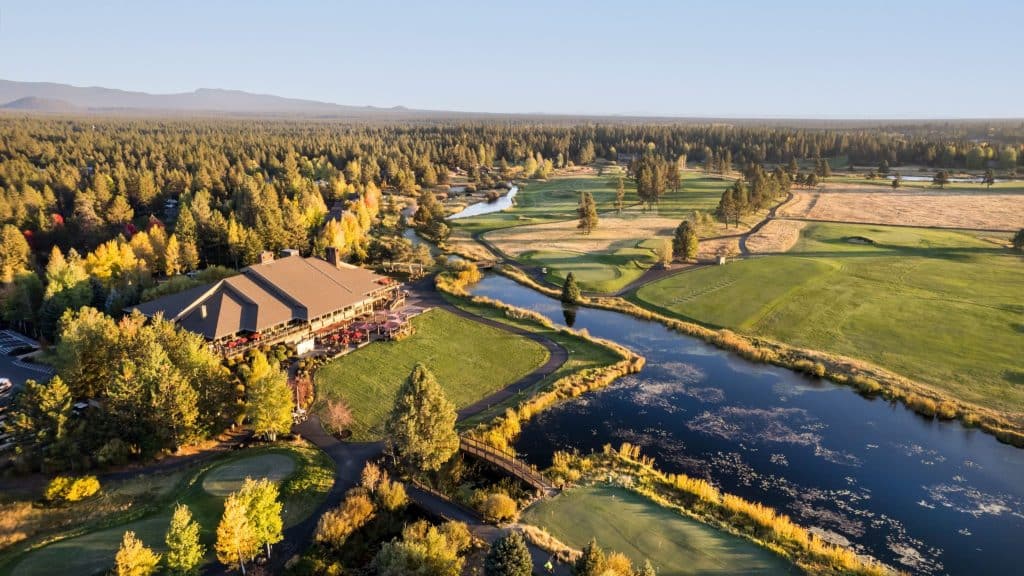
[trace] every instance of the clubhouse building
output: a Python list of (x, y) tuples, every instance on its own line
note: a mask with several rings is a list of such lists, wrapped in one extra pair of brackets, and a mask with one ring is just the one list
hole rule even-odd
[(133, 308), (149, 318), (159, 314), (188, 330), (201, 335), (222, 355), (231, 356), (263, 344), (294, 343), (299, 354), (310, 351), (323, 335), (336, 332), (356, 320), (372, 316), (375, 312), (392, 310), (405, 303), (400, 283), (388, 277), (342, 262), (338, 250), (328, 249), (326, 258), (303, 257), (293, 250), (285, 250), (278, 259), (265, 252), (260, 263), (244, 268), (240, 274), (141, 304)]

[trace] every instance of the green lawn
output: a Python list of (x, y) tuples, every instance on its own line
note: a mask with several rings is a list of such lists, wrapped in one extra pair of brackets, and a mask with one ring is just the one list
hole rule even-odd
[(541, 527), (570, 546), (581, 548), (593, 537), (603, 549), (623, 552), (636, 564), (650, 559), (660, 576), (700, 574), (710, 575), (795, 574), (801, 573), (786, 560), (742, 538), (730, 535), (657, 505), (639, 495), (621, 488), (603, 487), (583, 487), (569, 490), (551, 499), (540, 501), (523, 514), (521, 521)]
[(556, 342), (568, 351), (568, 360), (552, 374), (529, 389), (523, 391), (507, 400), (461, 422), (460, 426), (470, 427), (490, 420), (504, 411), (506, 407), (513, 406), (525, 400), (558, 379), (581, 370), (606, 366), (613, 364), (619, 360), (617, 354), (607, 348), (585, 340), (575, 335), (556, 329), (546, 328), (535, 323), (506, 317), (504, 313), (489, 306), (481, 305), (462, 299), (444, 295), (447, 299), (455, 305), (472, 313), (542, 335)]
[[(161, 510), (141, 519), (90, 532), (84, 535), (59, 541), (28, 553), (2, 573), (22, 576), (42, 576), (56, 574), (73, 574), (85, 576), (104, 573), (110, 568), (124, 532), (131, 530), (148, 546), (161, 553), (165, 551), (164, 538), (175, 504), (180, 502), (189, 506), (202, 527), (202, 540), (207, 547), (209, 560), (214, 561), (212, 550), (216, 527), (223, 509), (223, 496), (239, 488), (245, 477), (266, 477), (282, 482), (285, 527), (293, 525), (309, 516), (330, 489), (333, 470), (329, 459), (317, 450), (309, 448), (277, 447), (258, 451), (233, 454), (198, 476), (193, 482), (185, 483)], [(312, 485), (302, 480), (318, 475), (321, 479)]]
[[(800, 241), (789, 253), (745, 260), (677, 275), (640, 288), (634, 297), (640, 304), (704, 324), (724, 327), (797, 345), (865, 359), (983, 406), (1012, 411), (1024, 410), (1024, 369), (1019, 358), (1024, 325), (1024, 259), (967, 232), (820, 223), (805, 227)], [(847, 240), (854, 235), (873, 239), (874, 245), (854, 244)]]
[(380, 439), (385, 418), (392, 408), (398, 390), (418, 361), (424, 363), (437, 378), (451, 401), (461, 408), (509, 385), (545, 363), (548, 358), (547, 349), (532, 340), (462, 317), (441, 309), (436, 309), (413, 319), (416, 334), (400, 342), (378, 342), (330, 362), (317, 370), (315, 378), (317, 397), (316, 410), (322, 409), (326, 402), (341, 399), (348, 403), (354, 418), (351, 428), (354, 440), (361, 441)]
[[(546, 181), (524, 181), (519, 183), (520, 189), (515, 200), (515, 207), (511, 210), (452, 221), (454, 225), (474, 233), (515, 226), (576, 219), (580, 191), (591, 191), (600, 212), (613, 210), (618, 174), (609, 173), (602, 176), (592, 175), (552, 178)], [(654, 212), (667, 217), (683, 217), (696, 209), (713, 210), (717, 205), (722, 193), (733, 181), (714, 176), (706, 177), (695, 171), (685, 171), (680, 191), (667, 191)], [(639, 202), (634, 182), (627, 179), (625, 204), (629, 205)]]
[(612, 253), (584, 253), (549, 250), (524, 253), (520, 259), (523, 263), (548, 268), (547, 281), (556, 284), (562, 284), (567, 274), (572, 272), (584, 290), (609, 293), (616, 292), (641, 276), (658, 259), (652, 250), (638, 247), (615, 248)]

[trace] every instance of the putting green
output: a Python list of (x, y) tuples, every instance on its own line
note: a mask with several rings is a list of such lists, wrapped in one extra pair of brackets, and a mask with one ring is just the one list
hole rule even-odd
[(627, 555), (636, 564), (650, 559), (660, 576), (671, 576), (697, 574), (759, 575), (768, 574), (800, 574), (798, 570), (786, 560), (742, 538), (724, 533), (667, 509), (625, 489), (612, 487), (582, 487), (567, 491), (552, 499), (540, 502), (527, 510), (520, 521), (542, 527), (570, 546), (581, 548), (593, 537), (603, 549), (617, 551)]
[(222, 498), (239, 489), (246, 478), (266, 478), (278, 483), (292, 475), (295, 468), (295, 461), (287, 455), (278, 453), (268, 453), (224, 464), (212, 470), (206, 474), (202, 483), (203, 489), (208, 493)]

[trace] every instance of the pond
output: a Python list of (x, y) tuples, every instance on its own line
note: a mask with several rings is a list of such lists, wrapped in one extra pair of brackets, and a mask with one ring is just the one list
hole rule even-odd
[(450, 215), (447, 219), (452, 220), (459, 219), (507, 210), (513, 206), (513, 201), (518, 191), (518, 186), (513, 185), (508, 192), (492, 202), (482, 201), (468, 206), (460, 212)]
[[(616, 312), (577, 308), (573, 327), (623, 344), (648, 358), (641, 373), (624, 378), (607, 389), (570, 401), (541, 414), (525, 426), (515, 447), (531, 462), (546, 468), (554, 451), (577, 449), (584, 453), (626, 441), (637, 444), (665, 470), (707, 478), (726, 491), (775, 507), (805, 526), (903, 570), (919, 574), (1019, 574), (1019, 544), (1024, 531), (1024, 451), (997, 442), (992, 436), (951, 423), (926, 420), (895, 404), (863, 398), (849, 388), (746, 360), (656, 324)], [(472, 292), (538, 311), (561, 325), (569, 317), (559, 302), (500, 276), (487, 276)]]

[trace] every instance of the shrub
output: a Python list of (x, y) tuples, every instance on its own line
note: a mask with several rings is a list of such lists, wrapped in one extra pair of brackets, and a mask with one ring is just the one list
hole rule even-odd
[(55, 502), (62, 501), (69, 490), (72, 480), (70, 477), (61, 476), (57, 476), (49, 482), (44, 492), (44, 499), (50, 502)]
[(951, 420), (956, 418), (958, 414), (958, 409), (955, 403), (948, 401), (943, 401), (938, 404), (936, 411), (936, 415), (941, 419), (946, 420)]
[(100, 483), (96, 477), (91, 475), (77, 478), (58, 476), (51, 480), (44, 491), (44, 499), (50, 502), (76, 502), (95, 495), (100, 489)]
[(353, 489), (348, 494), (344, 502), (338, 507), (325, 513), (320, 519), (317, 526), (315, 537), (317, 542), (337, 549), (343, 545), (349, 536), (370, 521), (374, 514), (374, 506), (366, 492), (360, 489)]
[(401, 482), (391, 481), (386, 478), (378, 484), (376, 492), (377, 501), (381, 508), (390, 511), (395, 511), (404, 508), (408, 503), (408, 497), (404, 486)]
[(477, 507), (479, 511), (485, 519), (491, 522), (500, 522), (513, 520), (517, 517), (518, 511), (518, 507), (515, 501), (506, 494), (498, 492), (499, 493), (484, 494), (478, 493), (477, 499), (478, 503)]

